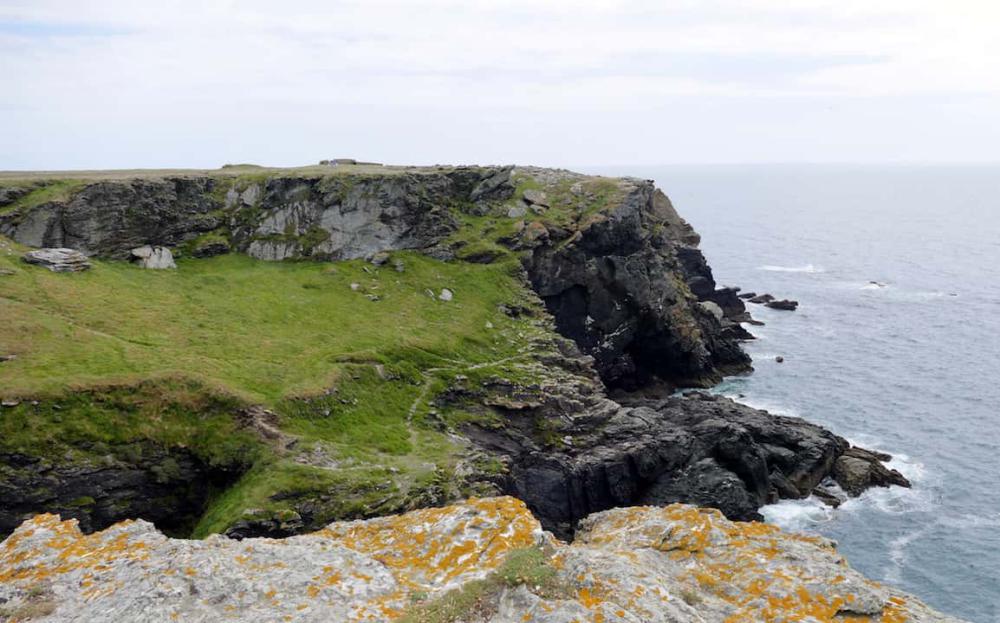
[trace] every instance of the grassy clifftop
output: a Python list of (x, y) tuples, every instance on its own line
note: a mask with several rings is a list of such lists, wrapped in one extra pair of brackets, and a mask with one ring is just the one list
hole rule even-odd
[[(250, 469), (237, 485), (212, 501), (196, 533), (226, 529), (248, 508), (277, 512), (290, 505), (271, 497), (280, 492), (287, 499), (322, 491), (330, 505), (316, 512), (332, 516), (375, 513), (374, 505), (394, 509), (428, 490), (447, 484), (464, 448), (428, 419), (432, 399), (458, 376), (475, 380), (493, 375), (516, 376), (518, 365), (530, 363), (530, 341), (548, 331), (532, 319), (504, 314), (504, 306), (531, 307), (533, 298), (510, 263), (446, 263), (412, 252), (397, 252), (381, 268), (360, 260), (334, 263), (265, 262), (238, 255), (180, 261), (178, 271), (150, 272), (123, 262), (95, 260), (93, 270), (78, 274), (56, 274), (20, 263), (20, 247), (5, 241), (0, 248), (0, 314), (6, 320), (0, 334), (0, 354), (16, 356), (0, 365), (0, 395), (22, 404), (0, 410), (0, 452), (95, 461), (109, 453), (124, 461), (136, 442), (189, 448), (209, 463), (240, 463)], [(272, 409), (279, 440), (253, 434), (258, 422), (239, 427), (235, 413), (252, 404)], [(437, 418), (475, 417), (469, 413), (434, 413)], [(220, 395), (228, 402), (228, 412), (216, 406)], [(452, 293), (451, 301), (440, 298), (445, 288)]]

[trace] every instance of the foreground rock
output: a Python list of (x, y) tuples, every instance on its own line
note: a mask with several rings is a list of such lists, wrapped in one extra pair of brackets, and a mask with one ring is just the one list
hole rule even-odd
[(92, 268), (87, 256), (75, 250), (66, 248), (43, 248), (26, 253), (22, 258), (25, 263), (42, 266), (54, 272), (79, 272)]
[[(0, 546), (0, 599), (3, 615), (16, 620), (112, 622), (123, 621), (427, 621), (432, 613), (445, 611), (467, 623), (604, 621), (696, 623), (743, 621), (868, 621), (928, 623), (956, 621), (893, 589), (868, 580), (850, 568), (826, 539), (784, 533), (768, 524), (727, 522), (718, 512), (686, 506), (620, 509), (592, 515), (583, 523), (576, 542), (568, 546), (544, 533), (521, 502), (511, 498), (494, 498), (367, 521), (335, 523), (315, 533), (283, 540), (256, 539), (235, 541), (216, 536), (203, 541), (168, 540), (145, 521), (125, 522), (86, 537), (70, 522), (45, 514), (25, 523)], [(456, 588), (473, 599), (455, 600)]]

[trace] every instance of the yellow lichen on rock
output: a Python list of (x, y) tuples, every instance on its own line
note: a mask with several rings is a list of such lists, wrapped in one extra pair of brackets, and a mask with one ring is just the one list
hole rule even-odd
[[(580, 524), (575, 543), (566, 545), (545, 534), (522, 502), (503, 496), (365, 521), (337, 523), (312, 534), (280, 540), (250, 539), (240, 542), (218, 537), (197, 541), (167, 539), (145, 521), (125, 522), (93, 535), (82, 535), (74, 522), (42, 514), (25, 523), (0, 546), (0, 615), (12, 620), (42, 594), (47, 601), (40, 620), (104, 622), (137, 620), (232, 621), (391, 621), (405, 616), (414, 603), (430, 603), (478, 585), (493, 588), (467, 601), (469, 610), (434, 620), (503, 623), (627, 622), (632, 623), (852, 622), (923, 623), (955, 621), (850, 570), (827, 539), (785, 533), (767, 524), (729, 522), (719, 512), (681, 505), (617, 509), (592, 515)], [(520, 576), (503, 579), (509, 560), (532, 546), (537, 564), (544, 564), (552, 591)]]

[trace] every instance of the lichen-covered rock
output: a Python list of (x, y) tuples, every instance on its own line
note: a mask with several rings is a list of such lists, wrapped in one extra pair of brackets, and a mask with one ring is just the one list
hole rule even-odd
[[(574, 545), (563, 544), (544, 533), (522, 503), (512, 498), (492, 498), (372, 520), (336, 523), (312, 534), (280, 540), (262, 539), (231, 540), (217, 536), (201, 541), (167, 539), (144, 521), (122, 523), (85, 537), (72, 522), (44, 514), (26, 522), (0, 546), (0, 600), (3, 615), (16, 621), (31, 613), (38, 621), (321, 621), (325, 622), (423, 620), (422, 613), (461, 589), (477, 597), (451, 610), (460, 621), (484, 623), (610, 621), (694, 623), (753, 621), (866, 621), (927, 623), (957, 621), (933, 611), (911, 597), (867, 580), (846, 566), (830, 542), (820, 538), (783, 533), (770, 525), (728, 522), (718, 512), (677, 505), (664, 508), (629, 508), (599, 513), (586, 520)], [(529, 571), (522, 576), (502, 573), (509, 555), (537, 547), (543, 572)]]

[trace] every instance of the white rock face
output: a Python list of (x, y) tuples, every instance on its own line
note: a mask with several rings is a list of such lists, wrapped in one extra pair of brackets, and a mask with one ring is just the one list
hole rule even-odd
[(450, 289), (444, 288), (446, 289), (442, 289), (438, 297), (441, 301), (449, 301), (453, 300), (454, 294)]
[(24, 262), (31, 264), (42, 266), (54, 272), (78, 272), (89, 269), (91, 265), (86, 255), (76, 250), (65, 248), (43, 248), (26, 253), (22, 258)]
[(19, 609), (32, 608), (36, 620), (105, 622), (134, 621), (304, 621), (327, 622), (392, 621), (405, 615), (419, 601), (432, 602), (449, 591), (491, 576), (514, 550), (539, 546), (559, 588), (557, 594), (529, 583), (493, 582), (476, 609), (460, 618), (467, 623), (568, 623), (572, 621), (652, 623), (879, 621), (883, 623), (955, 622), (907, 596), (868, 580), (847, 567), (828, 540), (785, 533), (767, 524), (729, 522), (717, 512), (681, 505), (617, 509), (586, 518), (573, 545), (562, 544), (543, 531), (521, 502), (504, 496), (373, 520), (335, 523), (313, 534), (280, 540), (266, 539), (229, 540), (216, 535), (203, 541), (168, 539), (144, 521), (124, 522), (95, 535), (83, 536), (74, 522), (43, 514), (23, 523), (0, 547), (0, 600), (4, 614), (17, 620)]
[(176, 265), (170, 250), (166, 247), (145, 245), (131, 250), (131, 254), (138, 264), (144, 268), (149, 269), (176, 269)]

